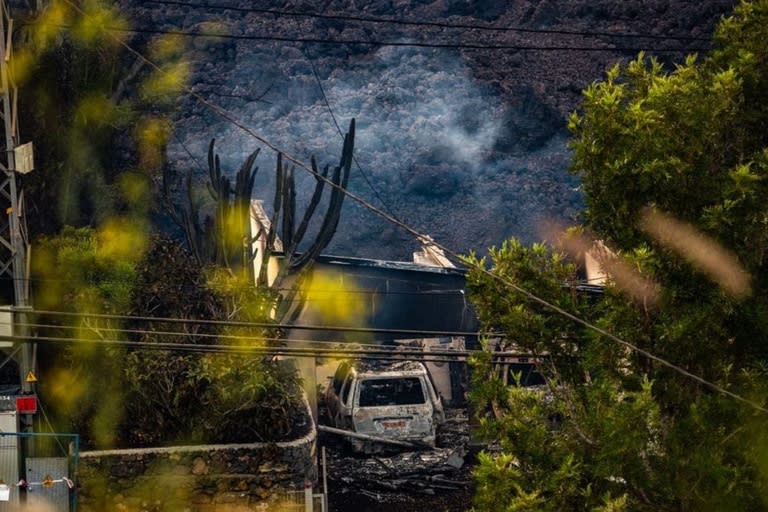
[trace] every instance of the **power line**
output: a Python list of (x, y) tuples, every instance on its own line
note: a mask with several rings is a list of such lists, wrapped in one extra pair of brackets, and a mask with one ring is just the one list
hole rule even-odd
[[(335, 115), (328, 99), (321, 81), (314, 62), (308, 50), (303, 52), (309, 62), (315, 79), (328, 111), (339, 134), (342, 140), (344, 140), (344, 134), (338, 123)], [(383, 206), (390, 214), (394, 216), (394, 214), (392, 210), (384, 200), (368, 178), (366, 174), (355, 156), (353, 154), (352, 159), (356, 165), (358, 170), (374, 194)]]
[[(106, 25), (105, 30), (111, 32), (134, 34), (174, 35), (185, 37), (203, 37), (213, 39), (259, 41), (265, 41), (310, 44), (361, 46), (398, 47), (406, 47), (467, 50), (473, 51), (480, 50), (536, 51), (613, 52), (635, 53), (642, 52), (669, 53), (684, 53), (707, 52), (710, 48), (698, 47), (666, 48), (655, 48), (646, 46), (618, 47), (568, 46), (569, 45), (555, 46), (497, 44), (458, 43), (444, 43), (343, 39), (334, 39), (299, 37), (262, 36), (254, 35), (187, 31), (181, 30), (126, 28)], [(59, 28), (72, 28), (72, 25), (60, 24)], [(35, 23), (22, 23), (21, 25), (35, 25)]]
[[(156, 336), (226, 340), (242, 342), (265, 343), (277, 343), (285, 345), (296, 344), (324, 345), (327, 350), (328, 345), (339, 343), (346, 347), (355, 346), (373, 353), (390, 353), (396, 348), (383, 345), (373, 345), (366, 349), (363, 342), (356, 342), (310, 339), (297, 339), (263, 336), (248, 336), (235, 334), (186, 332), (182, 331), (161, 331), (120, 327), (77, 325), (64, 325), (33, 323), (17, 324), (15, 325), (23, 325), (37, 329), (66, 330), (89, 329), (98, 334), (104, 332), (130, 334), (128, 335)], [(422, 351), (403, 348), (403, 352), (407, 354), (411, 352), (418, 353)], [(450, 355), (459, 353), (451, 350)], [(199, 345), (199, 343), (192, 343), (192, 345)], [(249, 347), (254, 345), (245, 345)]]
[[(764, 413), (768, 413), (768, 409), (753, 401), (743, 397), (686, 370), (675, 364), (616, 336), (601, 328), (522, 288), (510, 280), (485, 269), (481, 269), (482, 272), (532, 301), (601, 335), (680, 374), (689, 378), (716, 392), (730, 397)], [(296, 158), (282, 151), (276, 146), (239, 121), (228, 111), (210, 102), (181, 83), (181, 88), (212, 111), (274, 151), (283, 154), (285, 159), (294, 163), (317, 178), (323, 180), (331, 186), (373, 212), (421, 240), (423, 236), (411, 227), (389, 215), (367, 201), (317, 172)], [(112, 36), (117, 43), (164, 75), (168, 76), (167, 72), (119, 38)], [(456, 258), (461, 259), (458, 253), (435, 241), (434, 245)], [(70, 0), (63, 0), (83, 16), (91, 17)]]
[[(11, 341), (21, 343), (49, 343), (59, 345), (81, 344), (100, 345), (106, 347), (118, 347), (148, 350), (177, 351), (181, 352), (223, 354), (250, 356), (256, 355), (267, 356), (320, 357), (348, 357), (359, 359), (394, 361), (404, 361), (417, 360), (427, 362), (446, 362), (467, 363), (471, 353), (459, 353), (444, 356), (432, 355), (430, 351), (413, 352), (381, 351), (343, 348), (337, 349), (286, 347), (265, 347), (234, 345), (213, 345), (178, 343), (147, 342), (112, 339), (92, 339), (76, 337), (39, 336), (31, 339), (19, 336), (0, 335), (0, 341)], [(507, 364), (515, 363), (514, 358), (532, 357), (528, 354), (512, 353), (498, 353), (510, 355), (500, 355), (492, 359), (492, 363)]]
[[(426, 296), (458, 294), (465, 294), (465, 289), (435, 289), (401, 290), (363, 289), (337, 288), (319, 288), (313, 287), (311, 294), (336, 294), (359, 295), (405, 295)], [(56, 278), (39, 278), (29, 277), (27, 281), (40, 284), (49, 283), (62, 283), (83, 284), (83, 280)], [(603, 288), (596, 282), (605, 281), (603, 277), (588, 278), (574, 280), (576, 286), (582, 285), (593, 288)], [(412, 281), (405, 279), (386, 278), (388, 282), (405, 283), (412, 283)], [(98, 283), (123, 283), (123, 281), (108, 279), (100, 279)], [(203, 283), (195, 283), (189, 285), (196, 289), (205, 289), (208, 287)], [(15, 281), (20, 279), (6, 276), (0, 276), (0, 281)], [(270, 289), (276, 291), (291, 291), (293, 288), (279, 287)], [(204, 170), (196, 157), (188, 153), (202, 171)], [(452, 270), (461, 271), (460, 267)]]
[[(425, 330), (403, 329), (390, 329), (365, 327), (280, 324), (267, 322), (250, 322), (226, 320), (191, 319), (153, 317), (149, 316), (85, 313), (79, 313), (45, 310), (31, 310), (29, 314), (82, 318), (89, 318), (125, 321), (138, 321), (158, 323), (204, 325), (249, 328), (320, 331), (370, 333), (377, 333), (395, 335), (406, 335), (415, 337), (474, 336), (479, 336), (483, 333), (472, 331)], [(12, 312), (15, 310), (8, 308), (0, 308), (0, 312)]]
[(405, 20), (392, 18), (380, 18), (367, 16), (334, 14), (306, 13), (274, 9), (248, 8), (222, 4), (216, 5), (168, 0), (146, 0), (145, 3), (165, 5), (174, 5), (207, 10), (228, 10), (237, 12), (267, 14), (278, 16), (284, 16), (303, 17), (307, 18), (374, 23), (418, 27), (428, 27), (452, 29), (463, 29), (498, 32), (514, 32), (534, 34), (563, 35), (590, 37), (634, 38), (657, 40), (701, 41), (708, 42), (710, 38), (687, 36), (620, 33), (615, 32), (581, 31), (550, 29), (535, 29), (519, 27), (500, 27), (476, 24), (438, 22)]
[(187, 146), (181, 139), (175, 131), (173, 131), (173, 136), (179, 145), (181, 145), (184, 151), (196, 164), (200, 171), (206, 171), (199, 159), (193, 155), (193, 153), (189, 150)]
[(362, 46), (399, 47), (407, 47), (470, 50), (500, 50), (523, 51), (570, 51), (593, 52), (617, 52), (636, 53), (640, 52), (677, 53), (706, 52), (710, 49), (701, 47), (679, 48), (654, 48), (645, 46), (627, 47), (603, 47), (581, 46), (553, 46), (467, 43), (443, 43), (342, 39), (333, 39), (302, 37), (289, 37), (201, 32), (161, 29), (148, 29), (112, 27), (104, 27), (109, 31), (114, 32), (138, 34), (173, 35), (187, 37), (204, 37), (214, 39), (282, 42), (291, 43)]
[[(442, 295), (449, 296), (464, 295), (464, 290), (459, 288), (453, 289), (436, 289), (402, 290), (365, 289), (341, 288), (319, 288), (313, 287), (309, 293), (310, 296), (301, 301), (321, 301), (326, 299), (319, 297), (314, 298), (311, 296), (342, 295), (399, 296), (426, 296), (433, 297)], [(35, 283), (40, 284), (51, 283), (62, 283), (83, 284), (83, 281), (72, 279), (31, 278), (26, 280)], [(204, 283), (196, 283), (189, 286), (199, 290), (210, 289)], [(122, 281), (105, 279), (99, 281), (99, 283), (110, 284), (124, 283)], [(273, 291), (284, 292), (291, 291), (293, 288), (280, 287), (270, 289)], [(404, 279), (396, 279), (386, 278), (390, 282), (409, 282)], [(15, 278), (7, 277), (0, 277), (0, 281), (13, 281)], [(299, 298), (294, 300), (299, 303)]]
[[(192, 333), (181, 331), (161, 331), (120, 327), (46, 324), (32, 322), (17, 325), (22, 325), (32, 328), (50, 330), (68, 330), (89, 329), (98, 335), (105, 333), (120, 333), (128, 335), (155, 336), (202, 339), (225, 340), (243, 343), (274, 343), (280, 345), (271, 345), (261, 348), (292, 348), (304, 350), (316, 348), (326, 351), (351, 351), (355, 353), (411, 355), (417, 355), (425, 353), (424, 347), (413, 347), (398, 345), (367, 344), (363, 342), (335, 341), (312, 339), (296, 339), (272, 337), (248, 336), (233, 334)], [(466, 357), (471, 355), (477, 351), (462, 349), (431, 349), (427, 351), (430, 355), (451, 357), (458, 356)], [(258, 347), (259, 345), (248, 344), (242, 345), (232, 345), (219, 343), (206, 345), (198, 343), (158, 342), (142, 342), (174, 347), (179, 345), (198, 346), (210, 346), (239, 347), (244, 349)], [(531, 355), (518, 351), (496, 350), (488, 352), (495, 357), (518, 357)], [(92, 339), (79, 336), (83, 339)]]

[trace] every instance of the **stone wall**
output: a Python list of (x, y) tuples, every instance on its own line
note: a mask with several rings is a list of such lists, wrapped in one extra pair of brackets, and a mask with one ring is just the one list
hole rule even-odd
[(303, 490), (306, 480), (317, 482), (316, 431), (313, 424), (307, 436), (289, 442), (222, 445), (208, 445), (84, 452), (80, 454), (78, 510), (84, 512), (124, 511), (129, 512), (211, 512), (265, 510), (269, 504), (279, 501), (287, 490)]

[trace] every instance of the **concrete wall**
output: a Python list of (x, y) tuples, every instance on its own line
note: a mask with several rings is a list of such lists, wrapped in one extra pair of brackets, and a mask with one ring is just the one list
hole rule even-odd
[(313, 423), (310, 433), (294, 442), (185, 446), (149, 449), (116, 450), (84, 452), (80, 454), (78, 512), (102, 512), (106, 510), (137, 512), (210, 512), (266, 510), (269, 504), (284, 499), (285, 490), (303, 490), (306, 481), (317, 481), (316, 442), (316, 431)]

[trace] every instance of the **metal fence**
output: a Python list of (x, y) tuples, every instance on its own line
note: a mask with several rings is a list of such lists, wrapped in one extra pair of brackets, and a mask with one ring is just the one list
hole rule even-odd
[(21, 511), (38, 512), (76, 512), (77, 504), (77, 470), (79, 459), (79, 434), (50, 433), (0, 432), (0, 512), (17, 512)]

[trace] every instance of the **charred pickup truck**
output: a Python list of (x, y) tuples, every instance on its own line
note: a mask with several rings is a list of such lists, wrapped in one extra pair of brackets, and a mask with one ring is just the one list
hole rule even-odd
[(404, 361), (395, 363), (345, 362), (340, 364), (326, 390), (325, 396), (328, 418), (333, 427), (362, 435), (350, 438), (353, 448), (357, 451), (372, 452), (380, 448), (374, 439), (378, 439), (435, 447), (436, 427), (445, 421), (443, 407), (424, 365), (418, 362)]

